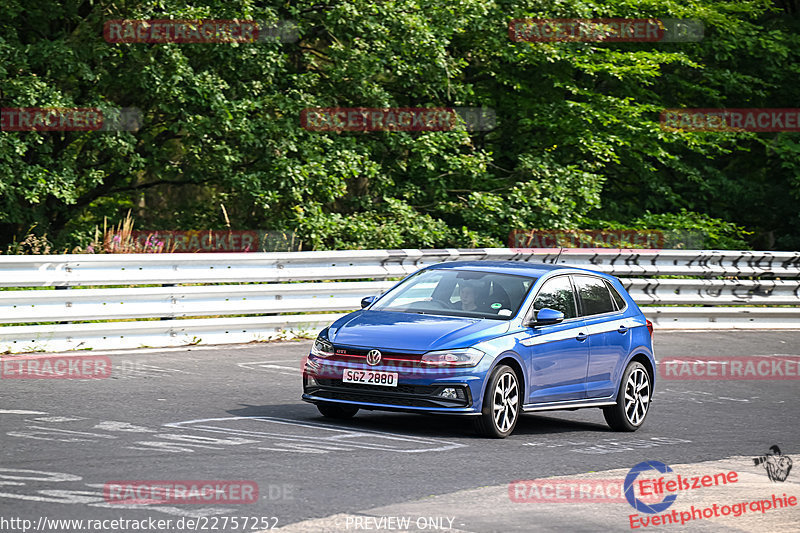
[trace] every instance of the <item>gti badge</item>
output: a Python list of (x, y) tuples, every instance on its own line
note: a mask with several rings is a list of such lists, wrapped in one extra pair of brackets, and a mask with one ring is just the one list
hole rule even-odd
[(381, 361), (382, 355), (380, 351), (376, 350), (370, 350), (367, 354), (366, 361), (369, 365), (373, 366), (378, 365)]

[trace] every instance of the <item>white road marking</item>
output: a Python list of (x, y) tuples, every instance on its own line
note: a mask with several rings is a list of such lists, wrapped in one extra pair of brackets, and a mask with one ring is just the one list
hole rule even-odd
[(157, 430), (131, 424), (126, 422), (112, 421), (103, 421), (96, 425), (92, 428), (107, 431), (130, 432), (135, 433), (155, 433)]
[(625, 452), (632, 451), (636, 449), (644, 449), (670, 445), (683, 444), (693, 442), (690, 440), (673, 437), (652, 437), (648, 439), (629, 439), (621, 441), (617, 439), (609, 438), (600, 440), (584, 441), (569, 441), (553, 442), (548, 440), (544, 440), (540, 442), (528, 442), (523, 444), (523, 446), (541, 446), (547, 448), (555, 448), (571, 446), (583, 446), (579, 448), (572, 448), (570, 451), (578, 453), (593, 454), (604, 454)]
[[(302, 373), (300, 367), (300, 361), (290, 360), (269, 360), (267, 361), (259, 361), (253, 362), (237, 363), (237, 366), (250, 370), (263, 370), (271, 373), (275, 373), (283, 375), (298, 375)], [(296, 362), (299, 366), (289, 366), (274, 364), (277, 363), (284, 363), (287, 362)]]
[[(269, 439), (274, 442), (266, 443), (259, 448), (274, 451), (283, 451), (300, 453), (326, 453), (330, 451), (348, 451), (355, 449), (401, 453), (423, 453), (449, 450), (466, 446), (465, 444), (439, 439), (398, 434), (372, 430), (353, 429), (273, 417), (225, 417), (193, 420), (166, 424), (165, 427), (185, 429), (191, 429), (258, 439)], [(235, 426), (248, 422), (270, 425), (270, 429), (250, 429)], [(312, 452), (311, 448), (319, 451)]]
[(697, 404), (709, 403), (722, 404), (729, 402), (749, 403), (755, 400), (766, 401), (773, 403), (783, 403), (783, 401), (769, 400), (757, 396), (753, 396), (748, 398), (736, 398), (724, 396), (718, 396), (712, 393), (706, 391), (690, 390), (678, 390), (670, 388), (666, 388), (656, 392), (656, 398), (661, 402), (691, 402)]
[(140, 363), (135, 361), (126, 361), (118, 362), (114, 361), (112, 368), (112, 378), (124, 379), (144, 377), (158, 377), (170, 375), (175, 373), (192, 374), (192, 373), (177, 369), (169, 368), (163, 368), (158, 366)]
[[(30, 489), (25, 493), (0, 492), (0, 498), (58, 504), (81, 505), (119, 510), (139, 509), (192, 518), (233, 513), (236, 508), (212, 507), (184, 509), (172, 506), (145, 504), (113, 504), (105, 502), (104, 490), (105, 484), (82, 484), (81, 488), (85, 487), (99, 490), (78, 490), (67, 488), (38, 488), (43, 484), (52, 484), (67, 482), (81, 482), (83, 477), (71, 474), (56, 472), (0, 468), (0, 485), (5, 486), (13, 485), (26, 487), (30, 485)], [(65, 485), (54, 485), (60, 487)]]
[(53, 416), (48, 417), (38, 417), (31, 420), (42, 422), (46, 422), (55, 423), (85, 420), (85, 418), (81, 417), (75, 417)]
[(278, 365), (270, 364), (265, 364), (260, 366), (263, 368), (276, 369), (289, 370), (298, 373), (300, 373), (300, 369), (298, 368)]
[(76, 475), (64, 473), (23, 469), (0, 468), (0, 479), (16, 480), (42, 482), (53, 482), (80, 481), (82, 478)]
[[(153, 452), (192, 453), (199, 449), (220, 450), (230, 446), (243, 446), (265, 451), (280, 451), (290, 453), (319, 453), (365, 451), (383, 451), (397, 453), (423, 453), (449, 450), (467, 446), (461, 443), (447, 440), (363, 429), (350, 429), (332, 425), (272, 417), (233, 417), (209, 418), (170, 423), (155, 429), (120, 421), (100, 421), (96, 423), (82, 417), (53, 416), (40, 418), (39, 424), (27, 424), (6, 434), (13, 437), (68, 443), (86, 443), (125, 439), (123, 446), (128, 449)], [(69, 421), (80, 422), (69, 429), (53, 426)], [(146, 437), (150, 440), (129, 440), (125, 433), (132, 434), (133, 439)], [(174, 433), (165, 432), (164, 428), (181, 431)]]
[(15, 437), (62, 442), (95, 442), (99, 439), (117, 439), (118, 437), (114, 436), (87, 432), (44, 427), (40, 426), (28, 425), (22, 430), (7, 432), (7, 435)]

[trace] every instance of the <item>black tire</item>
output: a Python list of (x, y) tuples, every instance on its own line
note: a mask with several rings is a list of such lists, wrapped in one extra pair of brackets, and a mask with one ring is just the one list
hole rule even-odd
[(317, 407), (320, 413), (325, 417), (339, 419), (349, 419), (356, 415), (359, 409), (358, 407), (353, 406), (328, 403), (318, 403)]
[(626, 368), (621, 381), (616, 404), (603, 408), (604, 417), (611, 430), (625, 432), (632, 432), (638, 430), (642, 425), (649, 411), (652, 395), (652, 380), (647, 370), (641, 363), (633, 361)]
[[(513, 432), (521, 412), (522, 397), (519, 378), (513, 369), (506, 365), (498, 365), (489, 377), (484, 398), (481, 416), (474, 417), (475, 430), (482, 436), (493, 438), (506, 438)], [(500, 398), (501, 403), (496, 405), (495, 400)], [(500, 390), (506, 390), (505, 394)]]

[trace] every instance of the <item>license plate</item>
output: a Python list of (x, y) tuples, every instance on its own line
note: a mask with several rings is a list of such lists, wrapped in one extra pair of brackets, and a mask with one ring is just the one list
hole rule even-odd
[(342, 382), (347, 383), (353, 383), (375, 385), (390, 387), (397, 387), (398, 379), (398, 373), (391, 372), (351, 369), (344, 369)]

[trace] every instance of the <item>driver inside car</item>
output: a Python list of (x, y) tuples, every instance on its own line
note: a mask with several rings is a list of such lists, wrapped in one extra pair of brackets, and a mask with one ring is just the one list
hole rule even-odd
[(479, 312), (479, 303), (478, 298), (479, 290), (475, 283), (468, 283), (461, 286), (459, 291), (461, 310), (468, 311)]

